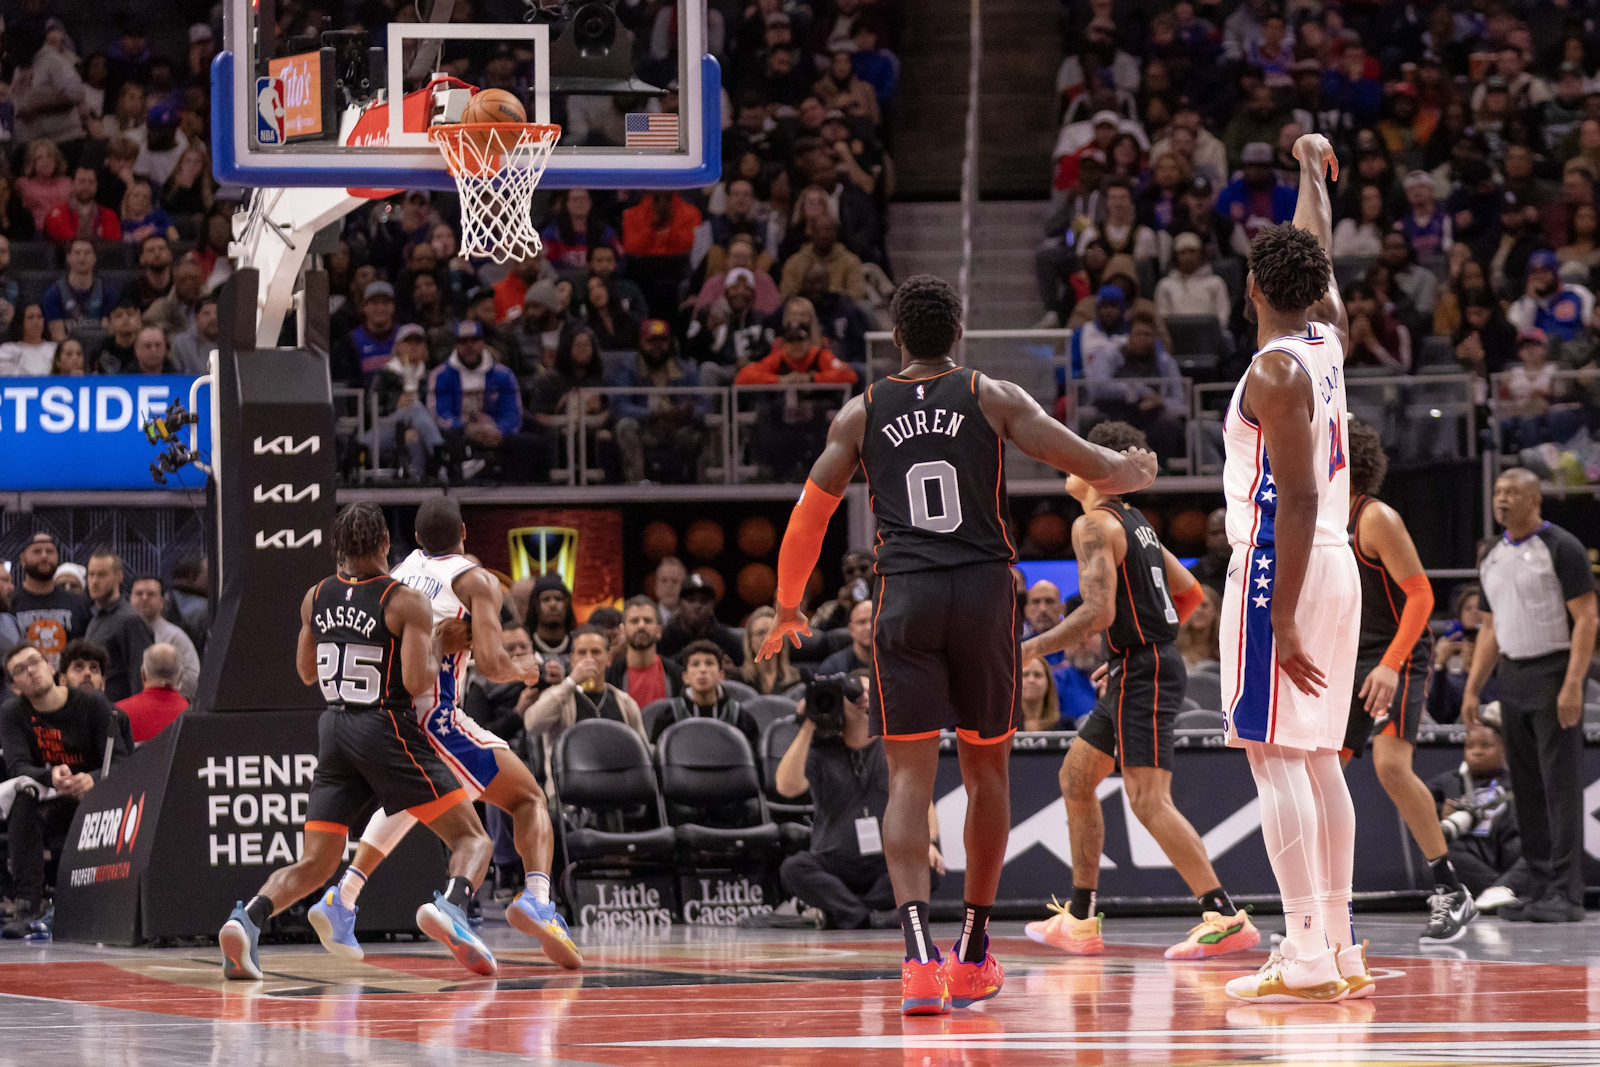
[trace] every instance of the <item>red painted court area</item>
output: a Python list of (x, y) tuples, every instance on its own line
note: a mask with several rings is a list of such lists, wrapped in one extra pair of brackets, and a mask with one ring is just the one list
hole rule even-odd
[[(467, 980), (453, 962), (420, 946), (375, 946), (363, 963), (346, 964), (311, 948), (263, 948), (261, 983), (224, 983), (210, 951), (121, 952), (113, 958), (0, 963), (0, 1019), (12, 1020), (51, 1001), (98, 1009), (76, 1026), (122, 1033), (120, 1018), (226, 1020), (225, 1043), (231, 1053), (266, 1052), (288, 1033), (384, 1043), (382, 1053), (359, 1056), (382, 1062), (433, 1062), (441, 1046), (459, 1050), (459, 1063), (500, 1062), (500, 1053), (537, 1062), (728, 1067), (756, 1064), (1210, 1064), (1260, 1062), (1332, 1063), (1589, 1064), (1600, 1062), (1600, 966), (1443, 958), (1373, 957), (1379, 992), (1371, 999), (1328, 1006), (1245, 1006), (1224, 995), (1225, 980), (1260, 965), (1262, 953), (1202, 963), (1169, 963), (1156, 948), (1109, 945), (1104, 957), (1070, 959), (1020, 938), (998, 938), (994, 948), (1009, 969), (1004, 993), (981, 1008), (933, 1018), (903, 1019), (899, 1013), (899, 940), (843, 935), (756, 940), (730, 933), (716, 940), (587, 946), (587, 968), (578, 974), (558, 972), (536, 953), (502, 946), (500, 978)], [(184, 1031), (161, 1039), (167, 1055), (186, 1048), (205, 1059), (207, 1038)]]

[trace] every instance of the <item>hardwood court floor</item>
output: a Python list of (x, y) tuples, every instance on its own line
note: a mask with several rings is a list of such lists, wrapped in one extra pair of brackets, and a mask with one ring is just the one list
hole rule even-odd
[(1379, 992), (1368, 1000), (1329, 1006), (1249, 1007), (1225, 997), (1224, 980), (1260, 965), (1262, 952), (1198, 963), (1167, 962), (1160, 953), (1188, 924), (1173, 919), (1108, 921), (1105, 957), (1068, 959), (1022, 938), (1018, 924), (997, 925), (995, 948), (1009, 971), (1003, 993), (980, 1007), (937, 1018), (903, 1019), (898, 1012), (899, 936), (865, 932), (785, 934), (677, 928), (658, 940), (583, 940), (588, 966), (580, 974), (560, 973), (511, 929), (492, 921), (486, 929), (501, 962), (501, 977), (488, 981), (467, 975), (431, 943), (373, 945), (363, 963), (344, 964), (313, 946), (264, 946), (265, 982), (224, 983), (215, 949), (130, 950), (7, 942), (0, 946), (0, 1064), (201, 1064), (300, 1067), (352, 1064), (524, 1064), (725, 1067), (880, 1067), (884, 1065), (1163, 1064), (1600, 1064), (1600, 924), (1536, 927), (1480, 919), (1455, 946), (1422, 952), (1415, 941), (1421, 915), (1359, 916), (1359, 932), (1372, 940)]

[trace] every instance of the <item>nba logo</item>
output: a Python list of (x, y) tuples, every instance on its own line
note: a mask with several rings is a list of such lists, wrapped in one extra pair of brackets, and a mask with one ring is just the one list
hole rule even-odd
[(919, 383), (916, 388), (917, 398), (919, 400), (925, 400), (925, 386)]
[(279, 79), (272, 77), (258, 77), (257, 82), (257, 142), (261, 145), (281, 145), (285, 143), (284, 126), (285, 109), (282, 85)]

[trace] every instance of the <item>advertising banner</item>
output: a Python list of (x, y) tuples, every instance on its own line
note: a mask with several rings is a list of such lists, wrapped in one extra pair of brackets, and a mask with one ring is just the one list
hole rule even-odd
[[(176, 375), (10, 378), (0, 388), (0, 491), (202, 489), (205, 475), (191, 466), (168, 478), (165, 486), (156, 484), (149, 471), (160, 450), (144, 437), (143, 426), (164, 412), (175, 398), (187, 407), (194, 376)], [(199, 452), (210, 454), (210, 389), (200, 390)], [(188, 445), (187, 427), (179, 438)]]

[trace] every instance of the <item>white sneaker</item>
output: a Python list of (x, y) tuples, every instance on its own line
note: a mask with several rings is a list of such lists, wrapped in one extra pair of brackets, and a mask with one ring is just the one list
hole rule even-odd
[(1049, 310), (1031, 327), (1034, 329), (1059, 329), (1061, 324), (1058, 313), (1053, 310)]
[(1371, 996), (1375, 990), (1375, 980), (1370, 971), (1365, 954), (1367, 942), (1363, 941), (1360, 945), (1355, 945), (1339, 950), (1337, 957), (1340, 975), (1350, 987), (1346, 999), (1359, 999)]
[(486, 467), (487, 463), (484, 459), (466, 459), (462, 464), (462, 481), (468, 481), (480, 474)]
[(1344, 1000), (1351, 986), (1341, 977), (1339, 964), (1334, 949), (1329, 948), (1303, 959), (1297, 958), (1292, 945), (1286, 941), (1280, 950), (1274, 951), (1268, 960), (1256, 974), (1235, 978), (1227, 983), (1226, 992), (1235, 999), (1255, 1003), (1332, 1003)]
[(1518, 900), (1517, 894), (1507, 887), (1502, 885), (1492, 885), (1484, 890), (1476, 899), (1475, 903), (1478, 910), (1485, 913), (1491, 912), (1504, 905), (1512, 903)]

